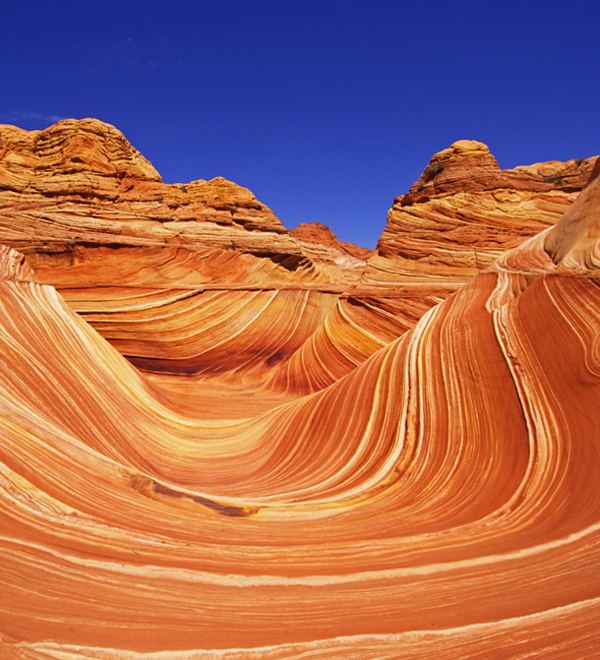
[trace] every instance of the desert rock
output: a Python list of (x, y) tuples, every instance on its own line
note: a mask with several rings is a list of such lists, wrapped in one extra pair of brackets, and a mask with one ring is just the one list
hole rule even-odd
[[(109, 247), (104, 226), (84, 214), (96, 235), (92, 245), (75, 243), (72, 261), (59, 250), (49, 254), (18, 211), (18, 191), (12, 188), (13, 234), (26, 250), (0, 247), (0, 657), (21, 660), (96, 660), (340, 658), (536, 658), (566, 660), (594, 657), (600, 644), (597, 609), (600, 605), (600, 504), (594, 496), (599, 473), (600, 321), (600, 176), (589, 162), (588, 183), (579, 196), (560, 198), (567, 212), (501, 255), (486, 271), (470, 275), (457, 260), (445, 290), (441, 271), (415, 282), (402, 271), (393, 283), (337, 280), (314, 260), (314, 274), (289, 267), (286, 280), (259, 260), (275, 260), (236, 249), (206, 248), (219, 288), (199, 266), (203, 250), (190, 247), (185, 260), (168, 244)], [(112, 160), (76, 150), (56, 160), (86, 167), (109, 171)], [(491, 162), (483, 145), (460, 143), (449, 151), (464, 160)], [(162, 185), (138, 154), (118, 166), (135, 168), (144, 185)], [(105, 250), (105, 266), (85, 270), (87, 250)], [(298, 245), (288, 233), (269, 230), (255, 232)], [(66, 297), (44, 279), (53, 271)], [(542, 192), (524, 190), (539, 208)], [(138, 249), (143, 268), (136, 270), (131, 250)], [(56, 233), (57, 215), (49, 216), (48, 231)], [(520, 213), (506, 231), (514, 237)], [(443, 192), (444, 203), (460, 194)], [(45, 265), (36, 275), (30, 264)]]
[(397, 198), (388, 215), (388, 224), (377, 245), (377, 255), (371, 259), (363, 280), (372, 283), (404, 281), (454, 282), (460, 286), (478, 273), (486, 269), (505, 251), (517, 246), (527, 238), (555, 224), (572, 203), (589, 178), (595, 159), (575, 159), (564, 163), (556, 161), (502, 171), (486, 145), (475, 141), (464, 140), (435, 155), (421, 176), (408, 193)]

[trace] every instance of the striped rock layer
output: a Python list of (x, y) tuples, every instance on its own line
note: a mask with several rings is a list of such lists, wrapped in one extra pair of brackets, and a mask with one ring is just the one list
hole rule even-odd
[[(409, 282), (392, 293), (379, 286), (346, 283), (335, 292), (301, 272), (293, 285), (213, 287), (186, 282), (196, 271), (187, 264), (176, 286), (159, 285), (145, 256), (138, 272), (122, 254), (106, 261), (107, 270), (129, 273), (120, 286), (92, 279), (79, 286), (59, 271), (75, 266), (86, 272), (80, 260), (52, 255), (65, 297), (44, 278), (53, 271), (38, 249), (0, 248), (0, 658), (82, 660), (205, 658), (595, 658), (600, 644), (600, 500), (594, 496), (600, 464), (597, 412), (600, 401), (600, 168), (589, 173), (589, 183), (561, 220), (503, 254), (490, 268), (435, 304), (435, 287), (425, 303)], [(97, 265), (94, 277), (111, 277)], [(18, 216), (13, 231), (26, 232)], [(152, 286), (131, 283), (147, 276)], [(82, 249), (113, 249), (95, 243)]]
[(316, 392), (356, 368), (371, 355), (408, 330), (426, 312), (487, 267), (503, 252), (553, 223), (574, 200), (590, 172), (591, 160), (549, 163), (502, 172), (484, 144), (462, 141), (436, 156), (410, 192), (395, 203), (375, 255), (339, 241), (322, 224), (303, 225), (289, 233), (269, 209), (245, 189), (221, 178), (168, 186), (148, 161), (113, 127), (93, 119), (62, 121), (43, 131), (28, 132), (11, 126), (0, 126), (0, 241), (22, 252), (42, 282), (55, 286), (68, 304), (136, 365), (172, 386), (172, 375), (257, 385), (291, 394)]

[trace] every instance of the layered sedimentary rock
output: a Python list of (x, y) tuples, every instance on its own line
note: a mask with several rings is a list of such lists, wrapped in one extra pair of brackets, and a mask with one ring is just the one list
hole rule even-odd
[(503, 255), (494, 266), (420, 317), (412, 329), (388, 343), (330, 386), (306, 397), (198, 381), (192, 389), (158, 389), (153, 375), (138, 370), (65, 303), (53, 287), (40, 283), (15, 250), (0, 250), (0, 656), (17, 659), (300, 658), (538, 658), (564, 660), (595, 656), (600, 645), (598, 610), (600, 603), (600, 501), (594, 497), (600, 466), (597, 412), (600, 401), (600, 286), (600, 169), (560, 222)]
[(597, 411), (600, 403), (600, 167), (591, 160), (545, 163), (502, 172), (484, 144), (462, 141), (436, 156), (408, 194), (396, 200), (376, 253), (371, 256), (335, 241), (322, 225), (290, 231), (248, 191), (222, 179), (166, 186), (152, 166), (113, 128), (92, 120), (62, 122), (40, 133), (2, 126), (0, 134), (0, 261), (0, 657), (15, 660), (211, 658), (589, 658), (598, 653), (600, 504), (594, 496), (600, 463)]
[(462, 140), (434, 156), (421, 176), (408, 193), (397, 198), (388, 215), (388, 223), (377, 245), (377, 256), (370, 260), (363, 281), (375, 284), (406, 282), (462, 285), (478, 273), (486, 269), (505, 251), (554, 224), (570, 206), (588, 179), (595, 159), (576, 159), (565, 163), (556, 161), (502, 171), (486, 145), (475, 141)]
[(9, 126), (0, 127), (0, 240), (21, 251), (42, 282), (54, 285), (67, 303), (135, 364), (148, 372), (216, 378), (230, 382), (262, 384), (273, 390), (299, 394), (317, 391), (351, 371), (379, 349), (411, 328), (421, 316), (494, 260), (505, 247), (511, 247), (548, 225), (574, 200), (591, 166), (589, 161), (544, 164), (502, 173), (484, 145), (464, 141), (435, 156), (418, 183), (391, 210), (388, 225), (375, 254), (341, 242), (323, 224), (302, 225), (289, 233), (273, 213), (247, 190), (221, 178), (167, 186), (149, 162), (135, 150), (115, 128), (94, 120), (65, 120), (43, 131), (28, 132)]
[(45, 280), (61, 288), (81, 287), (82, 281), (101, 287), (119, 280), (129, 286), (171, 287), (174, 280), (184, 287), (261, 284), (284, 286), (291, 283), (324, 286), (338, 285), (343, 278), (325, 250), (321, 264), (313, 263), (303, 252), (301, 243), (293, 239), (271, 210), (256, 200), (250, 191), (220, 178), (181, 185), (164, 185), (160, 176), (114, 127), (94, 120), (64, 120), (43, 131), (28, 132), (9, 126), (0, 127), (0, 234), (3, 241), (27, 255), (28, 261)]
[[(245, 189), (221, 178), (178, 185), (164, 185), (159, 174), (113, 127), (94, 120), (65, 120), (43, 131), (28, 132), (11, 126), (0, 127), (0, 241), (22, 252), (43, 283), (55, 285), (67, 302), (135, 363), (150, 370), (177, 373), (210, 373), (250, 369), (259, 378), (295, 351), (323, 321), (343, 291), (362, 274), (365, 262), (339, 248), (294, 239), (269, 209)], [(278, 328), (270, 342), (257, 347), (267, 328)]]
[[(565, 163), (554, 161), (502, 171), (486, 145), (475, 141), (464, 140), (435, 155), (408, 193), (396, 198), (388, 216), (388, 223), (352, 294), (353, 301), (369, 300), (370, 309), (384, 316), (391, 308), (397, 336), (410, 327), (425, 313), (493, 264), (504, 251), (517, 246), (530, 237), (554, 224), (571, 205), (589, 178), (595, 159), (574, 159)], [(373, 314), (367, 323), (378, 325), (378, 319)], [(290, 369), (300, 360), (298, 355), (290, 360)], [(343, 360), (337, 359), (336, 366), (346, 368)], [(364, 344), (368, 335), (365, 331), (359, 344)], [(328, 384), (333, 380), (322, 375), (322, 380)], [(382, 333), (377, 339), (384, 341), (388, 338)]]
[(374, 301), (395, 293), (395, 320), (402, 320), (409, 328), (425, 312), (462, 287), (475, 276), (489, 268), (503, 253), (556, 223), (574, 201), (589, 178), (595, 159), (574, 159), (565, 163), (557, 161), (518, 167), (512, 170), (502, 170), (486, 145), (472, 140), (463, 140), (435, 155), (408, 193), (397, 198), (389, 212), (387, 225), (354, 291), (354, 295), (369, 294)]
[(113, 127), (94, 120), (66, 120), (43, 131), (28, 132), (8, 125), (0, 128), (0, 240), (22, 252), (43, 283), (55, 285), (67, 302), (136, 365), (152, 372), (225, 377), (228, 381), (263, 382), (280, 391), (307, 392), (326, 386), (361, 363), (364, 359), (412, 326), (425, 308), (418, 299), (402, 318), (397, 318), (398, 297), (394, 291), (387, 297), (364, 295), (348, 298), (365, 267), (368, 251), (338, 241), (324, 225), (304, 225), (289, 234), (278, 219), (247, 190), (223, 179), (176, 185), (163, 184), (159, 174)]
[(300, 240), (311, 243), (328, 247), (342, 252), (358, 259), (365, 260), (372, 255), (372, 251), (366, 248), (359, 247), (351, 243), (345, 242), (341, 242), (329, 227), (318, 222), (301, 223), (294, 229), (290, 231), (291, 235)]

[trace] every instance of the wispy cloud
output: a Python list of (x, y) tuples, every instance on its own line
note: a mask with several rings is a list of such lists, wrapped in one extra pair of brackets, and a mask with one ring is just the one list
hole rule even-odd
[(43, 124), (46, 127), (68, 117), (64, 116), (45, 114), (34, 111), (14, 111), (9, 113), (0, 113), (0, 122), (13, 124), (30, 128), (33, 126), (37, 127)]
[[(163, 40), (146, 41), (129, 37), (121, 40), (101, 43), (95, 48), (93, 58), (79, 64), (78, 70), (85, 74), (94, 74), (119, 71), (123, 72), (132, 71), (148, 71), (163, 72), (172, 68), (172, 58), (164, 58), (164, 52), (167, 46)], [(176, 66), (181, 67), (183, 61), (179, 60)]]

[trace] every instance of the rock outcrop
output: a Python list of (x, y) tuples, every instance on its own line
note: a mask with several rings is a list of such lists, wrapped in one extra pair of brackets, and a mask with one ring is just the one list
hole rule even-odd
[[(250, 191), (221, 178), (178, 185), (165, 185), (153, 166), (130, 145), (118, 130), (97, 120), (64, 120), (45, 130), (28, 132), (11, 126), (0, 126), (0, 241), (22, 252), (42, 282), (55, 286), (70, 305), (139, 366), (155, 371), (179, 373), (212, 373), (246, 367), (261, 374), (293, 353), (317, 328), (340, 295), (361, 275), (366, 263), (339, 247), (294, 239), (268, 207), (257, 201)], [(265, 328), (288, 326), (273, 337), (272, 348), (253, 344), (265, 336)], [(262, 368), (255, 363), (257, 351), (262, 357)]]
[(288, 232), (271, 211), (247, 190), (223, 179), (169, 185), (114, 127), (94, 120), (65, 120), (43, 131), (28, 132), (11, 126), (0, 127), (0, 241), (22, 252), (42, 282), (55, 286), (66, 302), (137, 366), (153, 373), (201, 375), (263, 384), (276, 390), (305, 394), (326, 387), (413, 326), (422, 315), (491, 264), (506, 248), (513, 247), (550, 224), (571, 204), (591, 167), (591, 161), (544, 164), (502, 173), (484, 144), (464, 141), (437, 155), (408, 194), (397, 199), (375, 255), (339, 241), (328, 228), (315, 222)]
[(363, 280), (373, 284), (409, 281), (455, 283), (459, 286), (490, 266), (503, 252), (517, 246), (527, 238), (555, 224), (572, 203), (589, 178), (595, 159), (577, 159), (564, 163), (556, 161), (502, 171), (486, 145), (478, 142), (465, 140), (456, 143), (433, 157), (423, 173), (407, 194), (396, 198), (388, 216), (388, 223), (377, 245), (377, 256), (371, 259)]
[[(365, 263), (338, 264), (342, 255), (349, 256), (353, 246), (333, 246), (295, 240), (271, 211), (248, 190), (222, 178), (167, 186), (153, 167), (114, 127), (95, 120), (63, 120), (43, 131), (25, 131), (12, 126), (0, 126), (0, 239), (26, 254), (30, 264), (47, 282), (62, 288), (78, 288), (84, 280), (98, 286), (106, 286), (111, 276), (124, 285), (170, 287), (174, 278), (182, 286), (253, 285), (270, 286), (301, 285), (341, 289), (347, 285), (346, 275), (359, 276)], [(113, 265), (106, 263), (116, 254)]]
[(358, 259), (365, 260), (372, 255), (372, 251), (367, 248), (360, 247), (348, 242), (341, 242), (329, 227), (318, 222), (301, 223), (294, 229), (289, 232), (294, 237), (305, 242), (314, 243), (335, 249)]
[[(36, 232), (19, 211), (19, 195), (30, 205), (28, 186), (4, 192), (14, 212), (3, 214), (26, 256), (6, 245), (0, 251), (0, 655), (17, 660), (281, 658), (538, 658), (564, 660), (594, 657), (599, 647), (600, 562), (600, 502), (593, 498), (600, 470), (597, 412), (600, 402), (600, 167), (588, 162), (551, 165), (557, 171), (584, 168), (589, 182), (578, 197), (575, 191), (519, 189), (538, 223), (544, 199), (560, 200), (567, 212), (504, 253), (486, 270), (473, 276), (460, 260), (460, 241), (452, 245), (447, 289), (441, 287), (445, 270), (417, 276), (407, 267), (393, 280), (367, 281), (373, 257), (360, 284), (325, 282), (321, 263), (312, 260), (315, 274), (288, 267), (288, 280), (260, 266), (237, 270), (250, 256), (241, 249), (206, 248), (220, 287), (189, 278), (201, 267), (177, 261), (170, 271), (159, 250), (172, 256), (170, 244), (109, 244), (113, 235), (88, 209), (110, 210), (87, 196), (68, 200), (92, 240), (70, 246), (77, 250), (105, 250), (105, 268), (85, 269), (86, 255), (48, 250), (37, 229), (56, 237), (59, 216), (30, 213)], [(107, 159), (80, 145), (52, 158), (98, 171), (133, 168), (143, 185), (164, 186), (139, 154), (124, 146), (117, 159), (110, 139), (100, 141)], [(444, 172), (471, 158), (485, 171), (491, 160), (483, 145), (457, 144)], [(412, 201), (403, 208), (456, 204), (460, 192), (434, 189), (428, 201)], [(35, 167), (14, 155), (30, 153), (12, 146), (10, 176), (21, 179)], [(494, 188), (466, 191), (481, 220)], [(283, 241), (304, 249), (302, 241), (272, 229), (236, 229)], [(157, 258), (135, 271), (131, 249), (149, 249)], [(524, 206), (516, 202), (514, 222), (502, 225), (514, 241)], [(44, 279), (54, 268), (65, 298)], [(389, 227), (379, 246), (399, 244)], [(491, 185), (483, 173), (465, 187)], [(543, 166), (521, 168), (532, 181)], [(189, 259), (200, 263), (201, 248), (191, 247)], [(65, 237), (72, 221), (63, 215)], [(483, 242), (485, 229), (472, 222)]]

